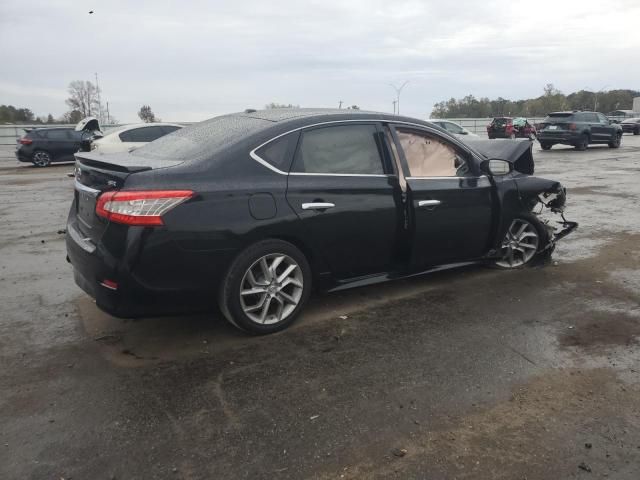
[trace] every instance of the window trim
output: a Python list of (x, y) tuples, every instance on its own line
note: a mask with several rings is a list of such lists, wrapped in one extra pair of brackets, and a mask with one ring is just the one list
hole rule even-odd
[[(375, 118), (370, 119), (357, 119), (329, 121), (306, 125), (289, 130), (271, 138), (251, 150), (248, 154), (252, 159), (274, 172), (281, 175), (310, 176), (340, 176), (363, 177), (395, 177), (395, 174), (348, 174), (285, 172), (273, 166), (268, 162), (260, 157), (256, 152), (269, 143), (281, 137), (294, 132), (321, 126), (351, 123), (373, 123), (382, 124), (392, 130), (394, 136), (395, 134), (394, 125), (406, 125), (416, 127), (424, 132), (431, 133), (442, 136), (440, 132), (432, 127), (416, 123), (391, 119)], [(446, 139), (464, 151), (468, 152), (475, 160), (473, 168), (476, 168), (476, 163), (478, 159), (473, 151), (464, 146), (461, 141), (449, 134), (451, 138)], [(445, 178), (464, 178), (462, 177), (442, 177)]]

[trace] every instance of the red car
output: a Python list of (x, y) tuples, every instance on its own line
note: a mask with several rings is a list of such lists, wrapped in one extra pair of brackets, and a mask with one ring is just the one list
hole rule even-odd
[(489, 139), (500, 138), (528, 138), (532, 140), (536, 139), (537, 133), (536, 129), (526, 118), (518, 117), (514, 118), (510, 117), (495, 117), (487, 127), (487, 132)]

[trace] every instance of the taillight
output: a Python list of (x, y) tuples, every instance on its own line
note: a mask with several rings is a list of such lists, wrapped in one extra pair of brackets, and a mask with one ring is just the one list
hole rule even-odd
[(32, 140), (28, 138), (21, 138), (19, 141), (20, 144), (25, 145), (29, 145), (33, 143), (33, 140)]
[(113, 222), (135, 226), (154, 226), (163, 225), (162, 215), (193, 196), (195, 192), (188, 190), (170, 190), (166, 191), (114, 191), (103, 193), (98, 197), (96, 205), (96, 214)]
[(577, 129), (577, 127), (575, 123), (569, 123), (568, 125), (568, 129), (573, 131)]

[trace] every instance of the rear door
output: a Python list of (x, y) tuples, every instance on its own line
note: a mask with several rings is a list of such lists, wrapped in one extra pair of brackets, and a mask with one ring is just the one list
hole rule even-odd
[(48, 150), (56, 161), (73, 161), (74, 159), (73, 154), (77, 152), (79, 148), (79, 140), (73, 134), (74, 132), (69, 129), (52, 129), (44, 131), (39, 131), (40, 135), (46, 138), (45, 150)]
[(375, 122), (337, 124), (310, 128), (302, 130), (288, 179), (287, 200), (302, 222), (303, 230), (323, 256), (335, 277), (339, 279), (349, 278), (387, 271), (394, 267), (401, 210), (398, 181), (387, 161), (383, 161), (381, 131)]
[(391, 128), (406, 179), (410, 220), (411, 267), (417, 270), (443, 264), (476, 259), (483, 256), (489, 249), (493, 218), (493, 188), (488, 178), (479, 174), (478, 162), (470, 152), (434, 130), (396, 125)]

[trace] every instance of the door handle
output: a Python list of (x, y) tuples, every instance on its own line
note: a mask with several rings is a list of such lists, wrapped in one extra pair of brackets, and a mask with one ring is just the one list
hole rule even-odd
[(309, 203), (303, 203), (301, 206), (303, 210), (324, 210), (335, 207), (335, 204), (327, 202), (313, 202)]
[(437, 200), (422, 200), (418, 201), (418, 206), (421, 207), (434, 207), (441, 204), (441, 201)]

